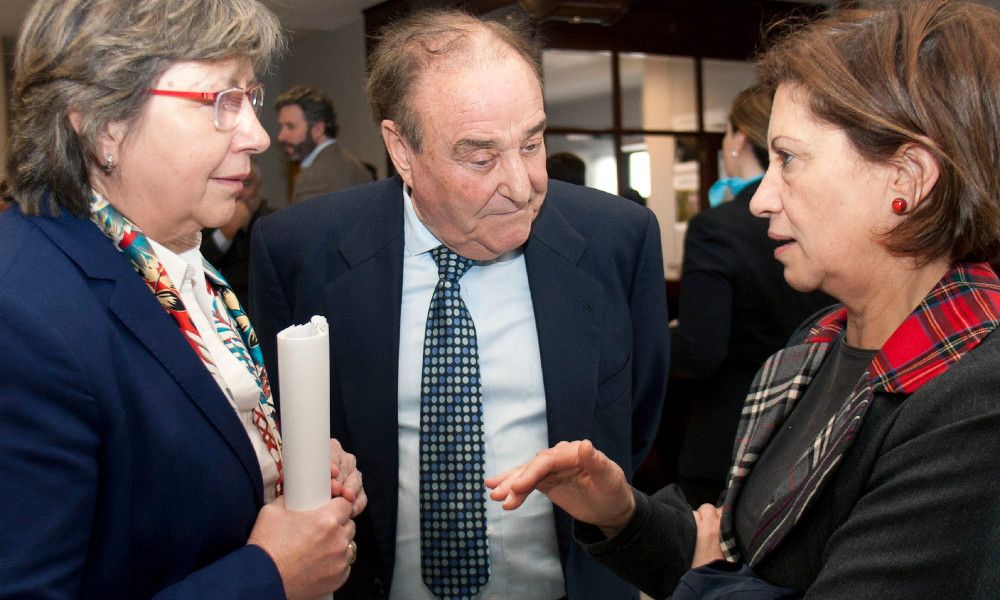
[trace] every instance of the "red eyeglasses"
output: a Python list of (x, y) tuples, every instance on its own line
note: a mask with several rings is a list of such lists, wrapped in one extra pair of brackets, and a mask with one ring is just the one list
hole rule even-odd
[(181, 98), (199, 101), (205, 104), (214, 104), (214, 125), (220, 131), (229, 131), (233, 129), (239, 124), (244, 98), (248, 99), (253, 110), (258, 114), (263, 105), (264, 97), (264, 85), (259, 83), (245, 89), (237, 87), (217, 92), (201, 92), (154, 89), (148, 90), (150, 94), (155, 95)]

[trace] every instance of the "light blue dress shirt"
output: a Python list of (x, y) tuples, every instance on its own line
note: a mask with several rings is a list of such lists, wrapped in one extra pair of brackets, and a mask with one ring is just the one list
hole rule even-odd
[[(477, 263), (460, 279), (461, 294), (476, 325), (481, 372), (485, 446), (485, 471), (488, 477), (533, 459), (537, 451), (548, 447), (545, 395), (535, 320), (523, 253), (518, 249), (492, 261)], [(429, 251), (442, 243), (418, 219), (408, 193), (404, 191), (405, 216), (403, 281), (400, 332), (398, 403), (399, 469), (397, 536), (391, 600), (431, 600), (435, 598), (423, 583), (420, 561), (419, 467), (420, 390), (425, 324), (431, 296), (438, 280), (438, 269)], [(477, 596), (483, 599), (554, 600), (565, 596), (565, 583), (560, 562), (552, 506), (546, 496), (535, 492), (517, 511), (505, 512), (498, 502), (487, 499), (487, 533), (490, 555), (490, 579)]]

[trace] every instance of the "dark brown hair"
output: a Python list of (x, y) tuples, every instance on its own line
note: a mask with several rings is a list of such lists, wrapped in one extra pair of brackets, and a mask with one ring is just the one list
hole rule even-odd
[(839, 11), (824, 19), (792, 31), (759, 59), (759, 79), (772, 90), (784, 82), (799, 85), (806, 91), (812, 115), (842, 130), (864, 159), (880, 164), (895, 164), (901, 151), (913, 145), (925, 148), (939, 164), (940, 177), (923, 202), (882, 239), (890, 251), (915, 257), (922, 263), (944, 256), (954, 261), (990, 259), (1000, 250), (1000, 14), (983, 6), (952, 0), (918, 0), (877, 11)]
[[(147, 91), (172, 64), (184, 61), (213, 61), (246, 57), (260, 73), (285, 43), (276, 17), (256, 0), (41, 0), (32, 8), (22, 29), (14, 62), (12, 133), (2, 194), (15, 200), (26, 214), (37, 214), (47, 194), (50, 209), (60, 206), (81, 217), (88, 213), (89, 167), (102, 164), (97, 140), (106, 126), (114, 122), (135, 123), (149, 97)], [(79, 132), (69, 122), (70, 109), (80, 111)]]
[(291, 88), (280, 95), (275, 101), (275, 109), (279, 111), (285, 106), (294, 105), (299, 106), (303, 113), (308, 129), (316, 122), (324, 123), (324, 131), (326, 136), (330, 138), (336, 138), (339, 130), (333, 103), (327, 95), (311, 86), (301, 85)]
[(473, 59), (485, 57), (496, 58), (512, 52), (529, 65), (542, 86), (541, 49), (529, 33), (527, 23), (515, 20), (501, 22), (484, 20), (458, 10), (435, 10), (418, 11), (383, 28), (375, 39), (377, 44), (370, 57), (370, 67), (366, 88), (369, 105), (377, 124), (386, 118), (397, 123), (403, 136), (418, 153), (421, 147), (421, 134), (416, 113), (410, 101), (413, 94), (412, 87), (419, 75), (432, 66), (444, 65), (452, 67), (470, 64)]

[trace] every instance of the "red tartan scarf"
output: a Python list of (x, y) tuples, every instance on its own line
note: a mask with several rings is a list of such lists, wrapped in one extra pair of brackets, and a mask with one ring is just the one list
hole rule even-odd
[(767, 360), (755, 378), (745, 402), (737, 435), (733, 466), (723, 506), (722, 529), (722, 548), (728, 560), (756, 564), (779, 544), (799, 519), (824, 482), (835, 472), (861, 425), (874, 394), (880, 392), (911, 394), (947, 370), (982, 341), (1000, 322), (1000, 280), (986, 263), (965, 264), (953, 267), (894, 332), (873, 359), (864, 377), (807, 451), (791, 468), (789, 475), (775, 492), (775, 501), (763, 512), (751, 540), (743, 540), (748, 554), (742, 557), (735, 540), (734, 503), (750, 470), (819, 370), (826, 355), (846, 326), (847, 308), (836, 308), (818, 320), (802, 343), (784, 348)]

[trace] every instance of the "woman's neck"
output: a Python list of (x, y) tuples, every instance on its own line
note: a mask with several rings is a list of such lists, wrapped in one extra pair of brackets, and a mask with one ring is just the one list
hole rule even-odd
[(181, 236), (172, 240), (163, 241), (155, 240), (160, 244), (175, 253), (179, 254), (199, 246), (201, 241), (200, 232), (193, 232), (193, 233)]
[(177, 231), (177, 227), (169, 228), (164, 228), (157, 218), (159, 215), (157, 211), (142, 210), (142, 206), (131, 205), (120, 200), (126, 196), (105, 177), (95, 172), (91, 176), (91, 183), (94, 190), (108, 201), (117, 210), (137, 227), (147, 238), (155, 241), (172, 251), (178, 254), (199, 246), (201, 241), (200, 230), (196, 229), (191, 231)]
[[(880, 349), (894, 332), (922, 301), (951, 267), (949, 260), (941, 259), (920, 267), (915, 266), (911, 259), (900, 259), (903, 265), (872, 276), (865, 292), (854, 299), (841, 299), (848, 308), (848, 320), (846, 334), (846, 342), (854, 347), (866, 349)], [(878, 282), (872, 288), (870, 282)]]

